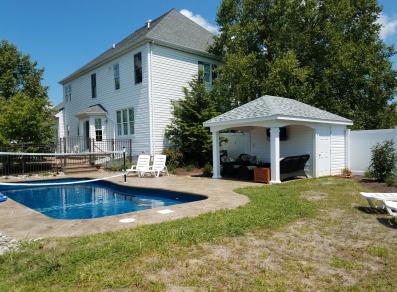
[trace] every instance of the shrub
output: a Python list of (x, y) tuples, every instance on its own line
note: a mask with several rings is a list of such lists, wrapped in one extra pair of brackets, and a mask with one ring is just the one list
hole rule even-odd
[(385, 181), (386, 178), (394, 176), (394, 174), (396, 167), (395, 167), (397, 159), (397, 155), (394, 146), (394, 142), (391, 140), (387, 140), (382, 143), (376, 144), (371, 150), (372, 154), (371, 155), (371, 163), (369, 169), (371, 176), (372, 177), (380, 181)]
[(204, 166), (203, 172), (203, 176), (207, 177), (211, 177), (212, 173), (212, 165), (208, 163)]
[(168, 148), (163, 151), (163, 154), (167, 156), (167, 166), (168, 168), (171, 172), (182, 165), (182, 162), (183, 156), (180, 152), (173, 148)]
[(190, 164), (185, 167), (186, 171), (190, 172), (191, 171), (196, 167), (192, 164)]
[(370, 170), (366, 170), (368, 171), (365, 171), (364, 176), (367, 178), (372, 178), (372, 174)]
[(352, 171), (348, 168), (343, 168), (342, 170), (342, 174), (346, 176), (348, 176), (352, 175)]
[(185, 98), (177, 102), (173, 102), (173, 110), (174, 118), (172, 122), (166, 129), (166, 136), (172, 144), (182, 155), (184, 165), (193, 164), (200, 167), (209, 162), (212, 156), (212, 137), (209, 129), (204, 127), (203, 123), (208, 120), (217, 115), (216, 104), (205, 84), (196, 78), (189, 83), (189, 87), (183, 88)]
[(392, 176), (388, 177), (385, 179), (385, 181), (386, 185), (390, 187), (394, 185), (395, 181), (395, 178)]

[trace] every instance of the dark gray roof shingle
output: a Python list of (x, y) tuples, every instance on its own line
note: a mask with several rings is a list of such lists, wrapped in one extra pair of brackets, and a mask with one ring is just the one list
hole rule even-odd
[(107, 112), (107, 111), (102, 105), (98, 104), (94, 105), (93, 105), (77, 113), (76, 116), (84, 115), (95, 114), (106, 114)]
[(316, 120), (350, 123), (353, 121), (331, 113), (306, 104), (292, 99), (282, 97), (266, 95), (232, 110), (211, 119), (204, 123), (207, 127), (213, 124), (217, 124), (225, 122), (240, 121), (247, 119), (281, 117), (303, 118)]
[(140, 28), (116, 44), (114, 48), (110, 48), (67, 77), (60, 81), (62, 85), (72, 80), (101, 64), (116, 55), (144, 41), (157, 41), (163, 44), (167, 44), (203, 53), (208, 54), (207, 50), (212, 43), (214, 35), (179, 12), (174, 8), (163, 15), (152, 21), (149, 30), (146, 25)]

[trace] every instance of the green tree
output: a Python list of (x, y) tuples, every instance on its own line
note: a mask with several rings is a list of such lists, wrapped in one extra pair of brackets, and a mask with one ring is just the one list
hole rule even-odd
[(52, 109), (47, 94), (48, 88), (41, 84), (43, 76), (44, 70), (37, 68), (37, 62), (31, 60), (29, 55), (24, 55), (18, 51), (15, 45), (4, 40), (0, 42), (0, 144), (7, 144), (13, 143), (18, 144), (33, 144), (46, 143), (50, 142), (54, 134)]
[(397, 83), (397, 72), (393, 69), (390, 59), (395, 53), (394, 48), (385, 44), (379, 36), (380, 26), (377, 22), (381, 9), (376, 0), (307, 0), (303, 1), (293, 0), (272, 1), (268, 0), (223, 0), (218, 12), (217, 20), (221, 33), (217, 38), (211, 52), (224, 56), (224, 64), (219, 68), (220, 76), (215, 91), (224, 111), (265, 94), (283, 96), (296, 99), (352, 119), (356, 128), (377, 128), (394, 126), (396, 119), (395, 107), (393, 100)]
[(172, 144), (176, 151), (183, 155), (183, 162), (186, 164), (193, 164), (197, 166), (202, 166), (212, 159), (212, 144), (211, 135), (209, 129), (203, 127), (203, 123), (208, 120), (217, 115), (216, 104), (205, 84), (194, 78), (189, 84), (189, 88), (184, 86), (183, 90), (185, 97), (184, 99), (173, 103), (174, 121), (167, 127), (166, 136)]

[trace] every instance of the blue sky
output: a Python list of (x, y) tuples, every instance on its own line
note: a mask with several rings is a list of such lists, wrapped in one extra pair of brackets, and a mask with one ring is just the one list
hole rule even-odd
[[(45, 67), (44, 84), (49, 86), (49, 96), (54, 105), (62, 100), (62, 88), (57, 82), (101, 53), (142, 25), (148, 19), (153, 19), (173, 8), (180, 10), (210, 30), (214, 30), (216, 13), (221, 0), (187, 0), (159, 1), (149, 0), (144, 1), (122, 0), (113, 1), (105, 0), (70, 0), (66, 1), (52, 0), (1, 0), (0, 7), (0, 39), (5, 39), (14, 43), (24, 53), (29, 53), (33, 60), (37, 61), (40, 67)], [(382, 36), (387, 43), (397, 44), (397, 0), (379, 0), (384, 9), (380, 22), (384, 25)], [(397, 66), (397, 56), (393, 60)]]

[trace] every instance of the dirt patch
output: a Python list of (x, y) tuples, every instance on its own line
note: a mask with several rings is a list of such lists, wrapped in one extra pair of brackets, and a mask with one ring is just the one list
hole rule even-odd
[(380, 182), (374, 180), (368, 179), (364, 177), (360, 176), (353, 177), (364, 187), (377, 192), (385, 192), (389, 193), (391, 192), (396, 193), (397, 191), (397, 185), (389, 186), (386, 185), (386, 183)]
[(324, 199), (328, 194), (323, 192), (309, 191), (305, 191), (301, 193), (301, 196), (305, 199), (311, 201), (316, 201)]

